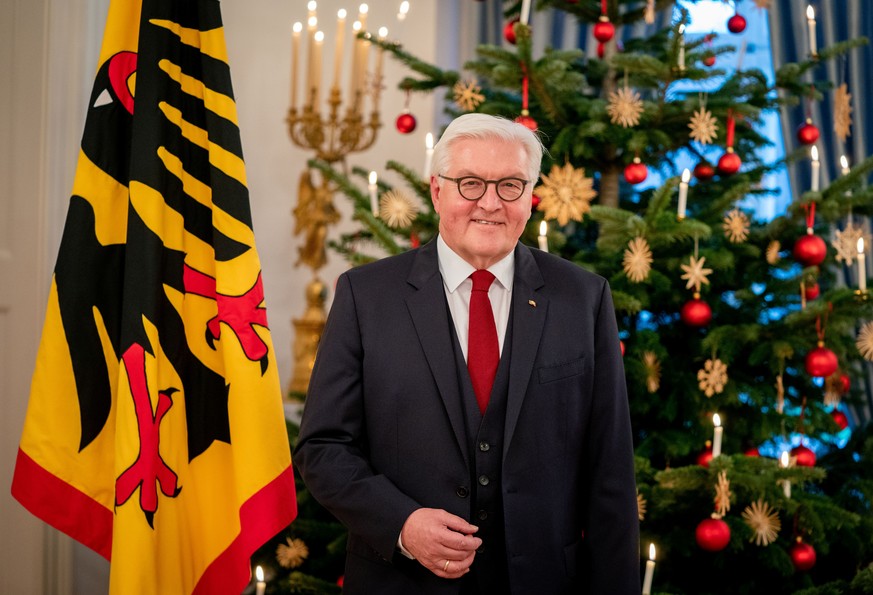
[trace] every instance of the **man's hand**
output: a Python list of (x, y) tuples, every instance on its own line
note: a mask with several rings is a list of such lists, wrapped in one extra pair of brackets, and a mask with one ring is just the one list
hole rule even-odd
[(421, 508), (412, 513), (403, 525), (401, 536), (403, 546), (421, 564), (439, 577), (452, 579), (459, 578), (468, 572), (475, 556), (476, 550), (482, 545), (482, 540), (472, 535), (479, 529), (461, 518), (441, 509)]

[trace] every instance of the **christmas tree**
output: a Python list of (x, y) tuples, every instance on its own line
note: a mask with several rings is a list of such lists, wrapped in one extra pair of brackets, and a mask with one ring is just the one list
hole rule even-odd
[[(873, 304), (865, 285), (863, 245), (871, 239), (857, 223), (873, 211), (873, 194), (867, 186), (873, 158), (862, 160), (827, 186), (820, 185), (811, 155), (822, 123), (799, 122), (798, 147), (781, 162), (767, 162), (760, 149), (774, 143), (755, 124), (785, 103), (805, 105), (842, 92), (820, 66), (867, 43), (861, 38), (811, 50), (808, 60), (778, 65), (772, 81), (758, 69), (721, 69), (741, 50), (709, 36), (685, 36), (689, 15), (681, 9), (650, 35), (615, 44), (615, 27), (653, 21), (674, 5), (661, 0), (539, 0), (536, 10), (561, 9), (588, 24), (599, 43), (597, 54), (549, 49), (534, 57), (527, 2), (506, 2), (506, 44), (479, 46), (477, 58), (465, 65), (467, 76), (423, 62), (389, 41), (375, 41), (408, 66), (411, 74), (399, 84), (402, 92), (446, 92), (452, 115), (473, 111), (505, 116), (540, 130), (549, 152), (535, 193), (533, 217), (521, 241), (556, 253), (610, 280), (622, 339), (635, 440), (642, 540), (641, 565), (655, 567), (651, 593), (873, 593), (873, 432), (869, 423), (846, 430), (846, 406), (863, 398), (866, 361), (873, 358)], [(430, 203), (428, 182), (398, 159), (386, 163), (406, 184), (367, 188), (367, 171), (353, 169), (348, 175), (319, 162), (311, 163), (353, 202), (360, 228), (332, 245), (354, 265), (413, 248), (435, 237), (437, 220)], [(341, 572), (343, 532), (303, 490), (299, 518), (273, 547), (287, 553), (299, 538), (310, 550), (278, 592), (329, 592)], [(784, 213), (767, 222), (754, 216), (755, 200), (772, 192), (762, 181), (787, 163), (812, 168), (812, 187), (797, 194)], [(694, 164), (681, 176), (674, 163), (690, 159)], [(844, 108), (836, 127), (848, 128), (852, 121)], [(845, 282), (848, 269), (860, 272), (853, 287)], [(655, 563), (645, 564), (651, 542), (657, 551)], [(742, 29), (746, 22), (732, 18), (728, 29)], [(709, 91), (680, 91), (691, 82)], [(663, 180), (655, 186), (642, 184), (649, 175)], [(380, 198), (378, 214), (372, 209), (372, 192)]]

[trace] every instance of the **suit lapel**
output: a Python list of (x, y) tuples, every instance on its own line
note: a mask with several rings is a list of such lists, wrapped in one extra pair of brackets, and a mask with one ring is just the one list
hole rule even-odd
[(503, 455), (505, 459), (517, 423), (527, 390), (544, 326), (548, 307), (548, 300), (537, 292), (544, 284), (542, 275), (529, 249), (519, 243), (515, 250), (515, 272), (512, 293), (512, 307), (513, 325), (511, 349), (511, 358), (507, 408), (505, 422)]
[(469, 464), (466, 441), (461, 397), (458, 386), (458, 379), (450, 330), (450, 323), (445, 298), (445, 292), (437, 261), (436, 239), (423, 246), (418, 252), (407, 282), (418, 290), (408, 297), (406, 302), (421, 345), (446, 410), (460, 450), (466, 463)]

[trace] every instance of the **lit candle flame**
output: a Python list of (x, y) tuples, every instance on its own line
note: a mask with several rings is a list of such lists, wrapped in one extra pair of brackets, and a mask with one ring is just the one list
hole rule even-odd
[(338, 19), (345, 19), (347, 15), (347, 11), (343, 8), (338, 10), (337, 15)]
[(370, 186), (371, 185), (375, 185), (377, 182), (377, 174), (374, 170), (369, 173), (369, 178), (368, 178)]
[(682, 182), (687, 183), (690, 181), (691, 173), (689, 169), (685, 168), (682, 174), (681, 179)]
[(847, 156), (843, 155), (840, 158), (841, 167), (844, 169), (848, 169), (849, 167)]
[(680, 35), (684, 34), (685, 29), (685, 25), (683, 24), (679, 27), (678, 31)]
[(313, 17), (309, 17), (307, 23), (308, 23), (308, 27), (311, 31), (317, 27), (318, 20), (316, 16), (311, 16)]
[(316, 43), (322, 43), (324, 38), (324, 33), (321, 31), (317, 31), (315, 34), (314, 38)]
[(540, 222), (539, 231), (539, 235), (542, 236), (546, 236), (547, 234), (547, 224), (545, 220), (544, 220)]
[(406, 17), (409, 11), (409, 2), (406, 0), (404, 0), (400, 5), (397, 17), (398, 20), (403, 21)]
[(807, 18), (809, 20), (814, 20), (815, 18), (815, 12), (812, 5), (808, 5), (806, 12)]
[(303, 26), (301, 22), (295, 22), (293, 25), (293, 31), (295, 34), (299, 34), (302, 30)]
[(718, 413), (714, 413), (716, 414), (713, 414), (713, 422), (714, 426), (718, 427), (721, 426), (721, 422), (720, 417)]
[(863, 254), (864, 252), (864, 237), (859, 237), (857, 243), (857, 250), (858, 254)]
[(655, 547), (653, 543), (650, 543), (649, 550), (649, 559), (653, 561), (656, 559), (656, 552)]
[(780, 458), (781, 463), (782, 467), (787, 468), (789, 465), (789, 452), (787, 451), (783, 451)]
[(819, 156), (817, 148), (814, 144), (811, 149), (811, 157), (813, 161), (819, 161)]
[(359, 7), (359, 14), (364, 15), (368, 14), (368, 5), (366, 4), (361, 4)]
[[(259, 564), (256, 568), (256, 573), (255, 571), (257, 581), (259, 582), (263, 582), (264, 580), (264, 572), (261, 566)], [(314, 2), (310, 3), (314, 5)]]
[(388, 31), (387, 27), (382, 26), (384, 27), (380, 27), (378, 31), (378, 35), (379, 39), (383, 39), (387, 37), (388, 33)]
[(434, 141), (433, 134), (429, 132), (426, 135), (426, 140), (425, 138), (426, 145), (426, 149), (433, 149), (434, 145)]

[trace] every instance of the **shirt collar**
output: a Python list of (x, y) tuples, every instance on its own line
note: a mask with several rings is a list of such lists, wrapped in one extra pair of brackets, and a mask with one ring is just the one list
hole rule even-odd
[[(437, 246), (439, 269), (446, 287), (450, 293), (454, 292), (476, 269), (451, 249), (445, 242), (442, 237), (438, 235), (437, 240)], [(487, 269), (492, 273), (504, 289), (511, 290), (514, 273), (514, 250)]]

